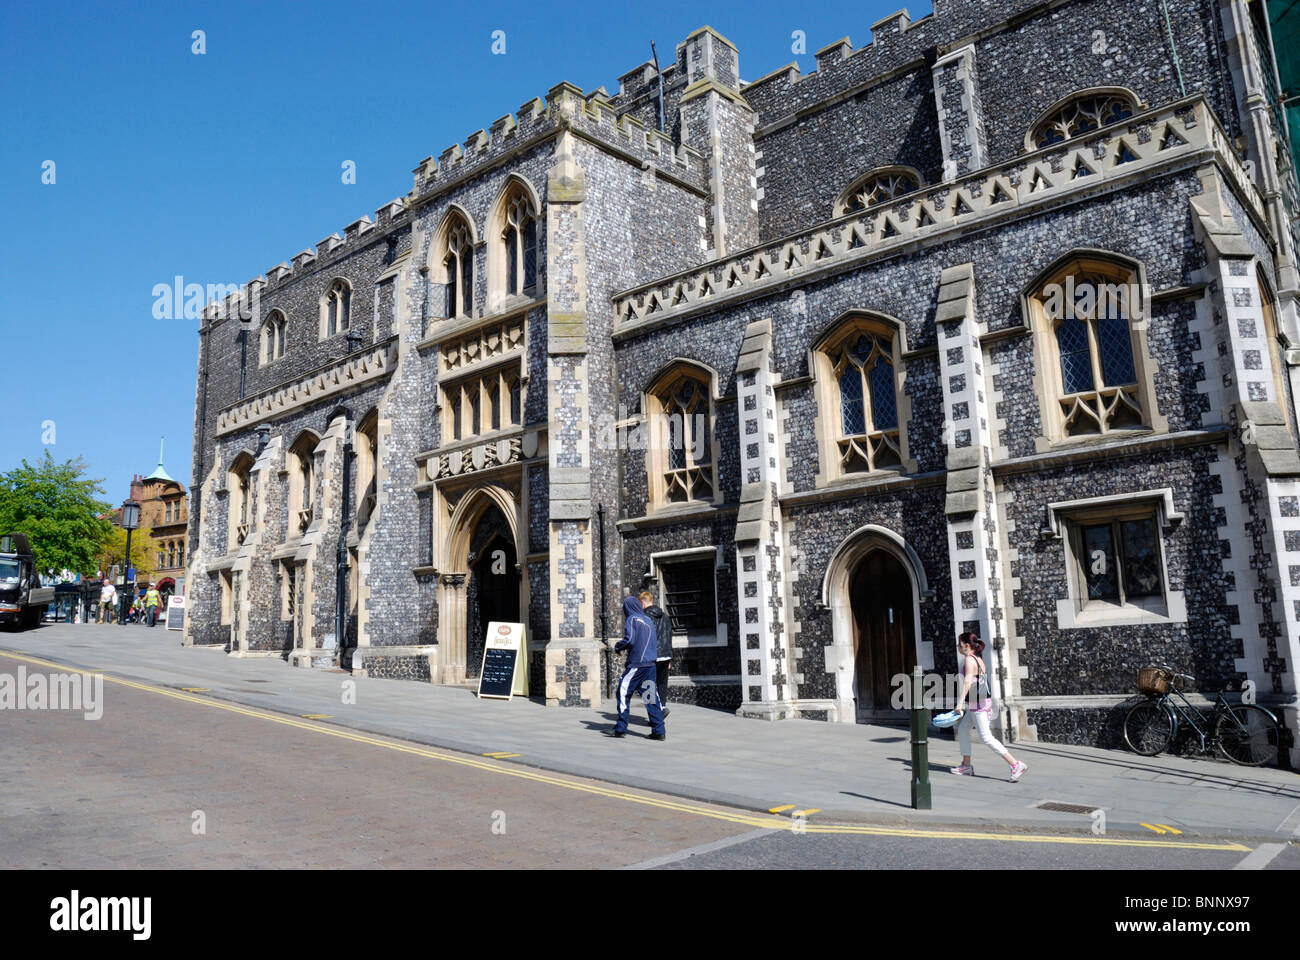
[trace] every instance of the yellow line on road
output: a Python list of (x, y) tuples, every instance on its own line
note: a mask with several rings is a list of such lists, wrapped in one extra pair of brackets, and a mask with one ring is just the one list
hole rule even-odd
[(305, 719), (318, 720), (332, 718), (332, 715), (322, 714), (302, 714), (301, 717)]
[(796, 810), (790, 815), (793, 817), (798, 817), (802, 818), (821, 811), (820, 808), (811, 808), (803, 810)]
[[(341, 727), (306, 722), (296, 718), (113, 676), (104, 676), (108, 682), (174, 699), (320, 734), (502, 775), (612, 799), (749, 826), (789, 832), (797, 827), (789, 818), (711, 808), (685, 801), (641, 795), (613, 787), (584, 783), (516, 765), (497, 764), (465, 756), (458, 756), (423, 747), (383, 739)], [(802, 833), (884, 836), (926, 839), (988, 840), (1005, 842), (1189, 849), (1193, 850), (1251, 852), (1251, 848), (1235, 843), (1209, 843), (1088, 836), (1019, 835), (968, 830), (897, 828), (864, 825), (823, 823), (797, 825)], [(89, 671), (0, 649), (0, 655), (40, 666), (85, 673)], [(780, 809), (793, 809), (793, 804)]]
[(775, 814), (794, 809), (795, 805), (793, 804), (788, 804), (780, 806), (769, 809), (769, 813)]

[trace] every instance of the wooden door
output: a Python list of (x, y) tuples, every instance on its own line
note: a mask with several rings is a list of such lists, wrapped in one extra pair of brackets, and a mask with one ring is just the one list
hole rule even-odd
[(892, 681), (898, 674), (909, 674), (916, 664), (914, 629), (914, 602), (911, 581), (901, 563), (886, 551), (876, 550), (861, 560), (850, 582), (856, 666), (857, 707), (860, 718), (869, 719), (903, 718), (902, 712), (893, 710), (890, 703), (895, 687)]

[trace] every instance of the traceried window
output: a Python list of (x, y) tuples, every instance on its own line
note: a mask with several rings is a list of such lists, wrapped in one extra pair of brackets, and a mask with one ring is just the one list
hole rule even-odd
[(363, 529), (368, 523), (377, 501), (378, 447), (378, 423), (377, 412), (373, 411), (361, 419), (356, 429), (357, 447), (356, 465), (357, 503), (357, 529)]
[(446, 292), (446, 317), (471, 316), (473, 311), (474, 259), (472, 235), (468, 224), (458, 215), (447, 228), (446, 247), (442, 262)]
[(882, 330), (856, 327), (828, 348), (827, 353), (838, 395), (837, 423), (838, 431), (837, 452), (842, 473), (866, 472), (902, 466), (898, 409), (892, 339)]
[(351, 285), (342, 278), (334, 280), (322, 303), (322, 337), (331, 337), (350, 328), (350, 307)]
[(444, 435), (456, 440), (522, 425), (523, 389), (518, 366), (512, 364), (483, 374), (452, 383), (444, 388), (444, 409), (448, 410)]
[(268, 316), (262, 325), (260, 343), (260, 362), (263, 366), (284, 356), (285, 350), (287, 321), (284, 314), (278, 310), (273, 310)]
[(1140, 289), (1133, 272), (1103, 261), (1081, 259), (1056, 272), (1034, 296), (1044, 380), (1049, 396), (1049, 434), (1057, 438), (1106, 433), (1116, 430), (1143, 428), (1150, 420), (1134, 344), (1133, 321), (1142, 308)]
[(506, 273), (506, 294), (513, 295), (532, 292), (536, 285), (537, 277), (537, 222), (526, 194), (522, 189), (516, 187), (505, 208), (505, 223), (502, 239), (504, 246)]
[(234, 461), (227, 477), (229, 536), (229, 549), (232, 550), (243, 543), (252, 527), (252, 514), (250, 476), (253, 460), (249, 454), (243, 452)]
[(713, 439), (713, 415), (709, 377), (693, 367), (678, 367), (659, 379), (648, 395), (650, 454), (648, 467), (651, 472), (652, 501), (659, 505), (715, 501), (716, 484)]
[(921, 188), (922, 182), (918, 173), (908, 168), (898, 167), (887, 167), (868, 173), (845, 190), (836, 203), (835, 214), (839, 216), (867, 209), (914, 192)]
[(314, 474), (314, 450), (320, 440), (311, 432), (303, 432), (290, 448), (287, 467), (289, 471), (289, 538), (295, 537), (306, 531), (313, 518)]
[(1133, 116), (1138, 106), (1131, 95), (1122, 91), (1105, 91), (1080, 94), (1055, 107), (1033, 127), (1029, 139), (1034, 148), (1044, 148), (1121, 121)]

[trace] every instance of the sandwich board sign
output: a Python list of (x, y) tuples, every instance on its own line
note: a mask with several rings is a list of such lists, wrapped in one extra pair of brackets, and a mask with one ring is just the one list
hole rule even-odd
[(523, 624), (492, 621), (487, 627), (478, 694), (479, 698), (511, 699), (515, 695), (526, 694), (524, 671), (521, 667), (523, 656), (523, 642), (525, 634)]
[(183, 630), (185, 617), (185, 596), (172, 595), (169, 600), (165, 615), (166, 630)]

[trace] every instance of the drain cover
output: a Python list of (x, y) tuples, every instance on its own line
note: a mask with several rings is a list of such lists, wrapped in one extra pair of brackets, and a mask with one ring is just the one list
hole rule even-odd
[(1101, 809), (1094, 805), (1089, 805), (1051, 801), (1042, 801), (1034, 805), (1038, 808), (1051, 811), (1076, 814), (1089, 815), (1095, 810)]

